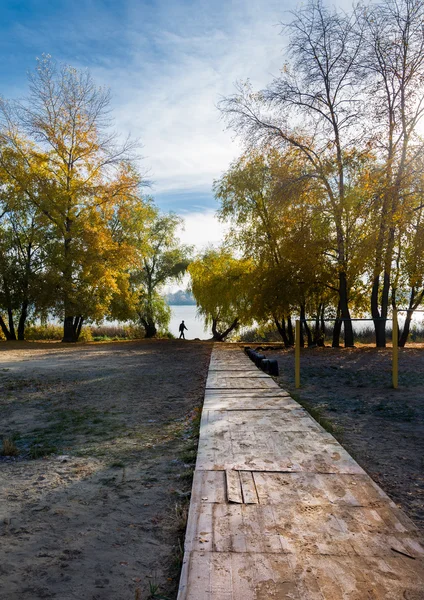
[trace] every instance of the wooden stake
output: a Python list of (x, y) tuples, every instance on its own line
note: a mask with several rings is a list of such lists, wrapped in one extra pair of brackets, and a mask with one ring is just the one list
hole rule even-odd
[(300, 320), (296, 320), (295, 325), (295, 388), (300, 388), (300, 330), (301, 332), (300, 324)]
[(394, 389), (398, 389), (398, 328), (397, 309), (393, 307), (392, 326), (392, 384)]

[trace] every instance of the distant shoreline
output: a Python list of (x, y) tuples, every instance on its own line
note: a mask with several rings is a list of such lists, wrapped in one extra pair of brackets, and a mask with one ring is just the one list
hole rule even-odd
[(190, 301), (185, 302), (183, 301), (177, 302), (173, 301), (175, 302), (169, 303), (169, 306), (196, 306), (196, 302), (188, 302)]

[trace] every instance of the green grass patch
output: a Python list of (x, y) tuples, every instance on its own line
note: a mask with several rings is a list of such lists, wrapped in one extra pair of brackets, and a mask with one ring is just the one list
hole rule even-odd
[(59, 409), (51, 411), (46, 418), (47, 425), (33, 430), (19, 440), (19, 445), (23, 453), (28, 453), (29, 457), (35, 459), (58, 452), (65, 447), (75, 444), (79, 436), (95, 437), (98, 442), (99, 438), (103, 439), (122, 429), (121, 425), (113, 421), (109, 412), (90, 408), (83, 409)]

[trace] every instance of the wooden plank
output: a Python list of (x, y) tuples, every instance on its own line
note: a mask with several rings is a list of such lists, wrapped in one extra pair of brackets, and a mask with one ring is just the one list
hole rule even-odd
[(203, 503), (196, 507), (195, 527), (190, 527), (186, 540), (186, 550), (192, 550), (246, 552), (269, 552), (293, 554), (353, 556), (369, 556), (392, 557), (400, 553), (410, 556), (412, 560), (424, 560), (424, 547), (420, 544), (419, 533), (413, 528), (406, 530), (395, 513), (388, 515), (384, 507), (374, 508), (335, 506), (329, 504), (313, 505), (301, 503), (270, 505), (233, 503), (229, 504), (211, 503)]
[(223, 398), (230, 397), (234, 397), (242, 399), (248, 398), (255, 399), (285, 398), (300, 407), (300, 405), (292, 399), (290, 395), (285, 390), (274, 388), (261, 389), (257, 390), (253, 389), (239, 389), (235, 390), (230, 388), (228, 389), (222, 388), (224, 389), (209, 389), (205, 390), (205, 398), (216, 397)]
[(295, 473), (279, 473), (253, 472), (255, 484), (260, 504), (281, 504), (293, 502), (305, 502), (311, 505), (318, 504), (343, 504), (353, 506), (377, 506), (383, 503), (395, 509), (397, 507), (372, 480), (366, 473), (353, 475), (343, 474), (327, 474), (299, 472)]
[(411, 560), (407, 565), (402, 558), (393, 558), (344, 556), (294, 555), (255, 553), (212, 553), (207, 557), (202, 552), (193, 552), (189, 559), (191, 563), (190, 575), (184, 588), (180, 590), (178, 600), (284, 600), (422, 600), (423, 565)]
[(192, 502), (201, 503), (226, 503), (225, 471), (209, 471), (195, 470), (193, 480), (191, 498)]
[(281, 411), (204, 411), (202, 419), (197, 461), (197, 468), (203, 470), (213, 470), (268, 471), (293, 472), (300, 471), (324, 473), (364, 473), (357, 464), (332, 436), (323, 430), (308, 416), (289, 419), (286, 414)]
[(233, 390), (242, 389), (257, 390), (269, 388), (278, 388), (278, 386), (273, 379), (268, 376), (264, 377), (250, 377), (234, 378), (226, 377), (223, 375), (218, 377), (210, 375), (207, 379), (206, 388), (207, 390), (212, 389), (229, 389)]
[(240, 476), (238, 471), (226, 470), (225, 472), (227, 491), (227, 498), (228, 502), (238, 503), (242, 503), (243, 501), (241, 485)]
[(281, 411), (263, 410), (257, 409), (253, 413), (242, 410), (234, 410), (228, 413), (223, 410), (219, 411), (222, 420), (225, 420), (234, 434), (244, 435), (247, 431), (256, 431), (261, 430), (275, 433), (279, 433), (283, 436), (286, 431), (308, 431), (321, 432), (322, 430), (319, 424), (309, 416), (307, 412), (301, 409), (294, 411)]
[(292, 403), (297, 405), (298, 409), (302, 407), (290, 397), (290, 395), (280, 390), (273, 389), (269, 388), (256, 390), (257, 389), (243, 389), (221, 388), (223, 389), (216, 388), (212, 388), (205, 391), (205, 398), (240, 398), (240, 401), (247, 398), (261, 400), (279, 398), (284, 398)]
[(209, 368), (208, 374), (212, 376), (218, 377), (223, 376), (230, 378), (236, 378), (249, 376), (250, 377), (269, 378), (270, 376), (256, 367), (252, 368), (249, 365), (249, 368), (233, 368), (235, 367), (224, 369), (223, 368), (217, 369), (213, 369)]
[(259, 502), (255, 484), (253, 477), (252, 472), (241, 471), (240, 474), (241, 486), (242, 490), (243, 502), (246, 504), (258, 504)]
[(287, 410), (295, 410), (307, 414), (302, 407), (288, 396), (284, 395), (278, 395), (274, 396), (270, 395), (253, 394), (244, 396), (239, 395), (238, 393), (233, 391), (229, 394), (217, 394), (210, 391), (205, 394), (204, 406), (204, 410), (278, 410), (282, 409)]
[[(214, 552), (231, 552), (233, 545), (231, 530), (229, 505), (227, 504), (221, 504), (213, 505), (212, 525), (213, 547)], [(239, 505), (237, 504), (230, 505), (236, 510)], [(246, 548), (243, 546), (242, 551)]]
[[(253, 478), (258, 501), (261, 505), (305, 503), (311, 505), (316, 505), (320, 504), (371, 507), (386, 506), (391, 508), (407, 530), (414, 529), (413, 524), (372, 480), (367, 474), (326, 474), (295, 472), (289, 473), (267, 472), (246, 472), (241, 471), (240, 476), (243, 493), (244, 479), (246, 475)], [(225, 471), (208, 471), (196, 470), (193, 477), (192, 502), (203, 503), (218, 503), (225, 504), (227, 500)]]

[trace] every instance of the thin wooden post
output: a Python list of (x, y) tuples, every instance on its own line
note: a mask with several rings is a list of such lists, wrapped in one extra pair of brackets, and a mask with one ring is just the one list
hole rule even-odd
[(394, 389), (398, 389), (398, 328), (397, 309), (393, 307), (392, 324), (392, 384)]
[(298, 318), (295, 323), (295, 388), (300, 388), (300, 334), (301, 332), (300, 321)]

